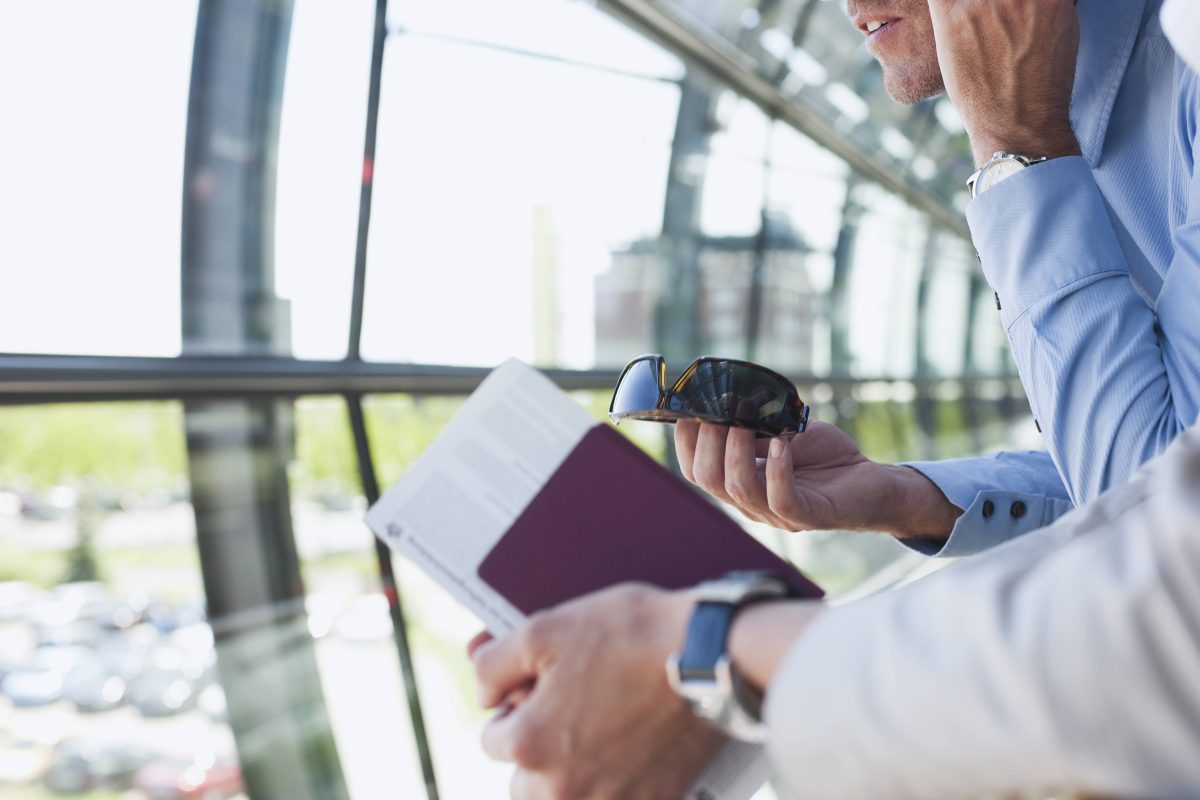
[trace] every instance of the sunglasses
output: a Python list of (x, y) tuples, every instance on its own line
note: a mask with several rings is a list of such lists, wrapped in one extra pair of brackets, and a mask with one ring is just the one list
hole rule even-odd
[(708, 356), (696, 359), (668, 390), (666, 382), (666, 364), (662, 355), (646, 355), (633, 360), (622, 371), (616, 385), (609, 410), (609, 417), (616, 424), (625, 419), (635, 419), (668, 422), (683, 420), (698, 420), (754, 430), (760, 438), (795, 434), (806, 430), (810, 409), (801, 400), (794, 385), (780, 374), (751, 362)]

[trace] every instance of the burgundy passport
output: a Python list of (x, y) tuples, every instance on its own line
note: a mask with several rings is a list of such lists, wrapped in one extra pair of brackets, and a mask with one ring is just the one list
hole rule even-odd
[(739, 527), (733, 520), (607, 425), (597, 425), (582, 440), (482, 562), (478, 570), (479, 577), (526, 615), (598, 589), (626, 581), (642, 581), (670, 589), (688, 587), (735, 570), (770, 570), (787, 580), (802, 598), (820, 598), (822, 590)]

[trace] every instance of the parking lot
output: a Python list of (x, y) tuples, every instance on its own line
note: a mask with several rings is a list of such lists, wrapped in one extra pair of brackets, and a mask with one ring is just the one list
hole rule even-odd
[[(76, 586), (0, 583), (0, 795), (23, 800), (68, 794), (93, 798), (239, 797), (241, 792), (234, 735), (225, 719), (211, 633), (203, 619), (202, 588), (189, 506), (178, 504), (165, 509), (107, 514), (94, 539), (104, 584)], [(354, 800), (407, 796), (422, 784), (386, 602), (378, 592), (374, 558), (359, 509), (337, 510), (298, 505), (294, 518), (308, 596), (308, 628), (314, 640), (320, 685), (347, 787)], [(401, 564), (428, 732), (443, 797), (476, 798), (507, 782), (507, 768), (489, 762), (476, 745), (481, 716), (471, 697), (468, 666), (460, 648), (476, 629), (475, 621), (420, 575)], [(45, 573), (58, 568), (75, 537), (68, 520), (30, 520), (0, 515), (0, 550), (7, 564), (25, 563)], [(8, 677), (57, 660), (43, 675)], [(203, 779), (189, 789), (180, 776)]]

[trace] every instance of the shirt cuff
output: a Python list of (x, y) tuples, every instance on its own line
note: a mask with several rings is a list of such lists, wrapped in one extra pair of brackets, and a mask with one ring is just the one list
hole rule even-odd
[[(938, 487), (950, 502), (963, 510), (947, 540), (904, 538), (897, 540), (904, 546), (928, 556), (946, 558), (973, 555), (1047, 525), (1073, 508), (1068, 498), (1051, 494), (1028, 478), (1016, 479), (1020, 473), (1013, 461), (1016, 455), (1000, 453), (985, 458), (906, 463), (902, 464), (921, 473)], [(972, 462), (972, 469), (964, 469), (964, 461)], [(981, 486), (1007, 486), (1014, 488), (981, 488)], [(1014, 491), (1021, 484), (1024, 491)]]
[(1030, 167), (994, 186), (967, 206), (967, 218), (984, 274), (997, 296), (1005, 329), (1038, 301), (1082, 279), (1115, 271), (1127, 271), (1125, 257), (1113, 228), (1107, 207), (1085, 158), (1076, 156), (1058, 158)]

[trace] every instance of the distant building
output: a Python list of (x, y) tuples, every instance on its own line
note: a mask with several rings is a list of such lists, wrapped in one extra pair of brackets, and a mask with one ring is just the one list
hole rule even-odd
[[(783, 372), (807, 372), (813, 367), (814, 333), (824, 313), (823, 298), (812, 290), (805, 262), (812, 250), (790, 226), (772, 221), (762, 254), (761, 303), (755, 360)], [(669, 266), (659, 239), (641, 239), (612, 254), (611, 268), (595, 278), (596, 365), (621, 365), (635, 355), (655, 350), (654, 313), (666, 287)], [(702, 237), (700, 241), (698, 321), (701, 336), (706, 354), (746, 357), (749, 310), (757, 242), (756, 236)]]

